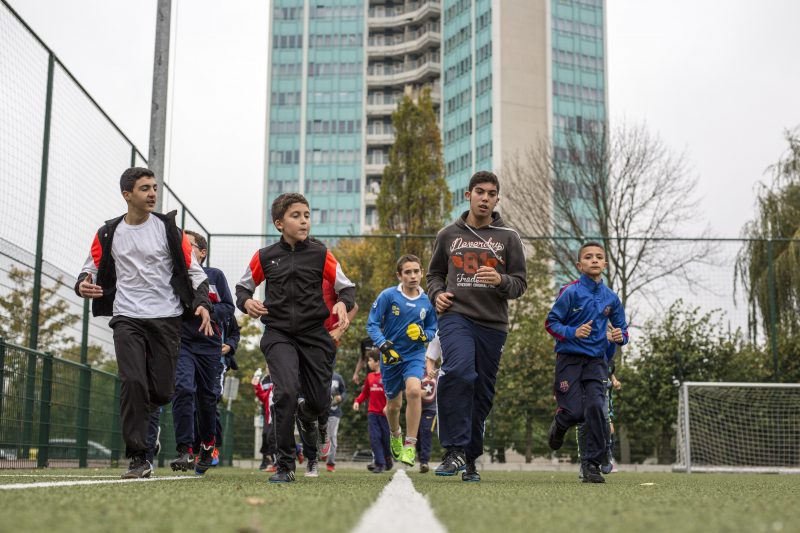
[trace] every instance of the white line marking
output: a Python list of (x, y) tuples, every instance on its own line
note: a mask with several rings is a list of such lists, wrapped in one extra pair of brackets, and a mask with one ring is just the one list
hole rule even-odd
[(69, 481), (47, 482), (13, 484), (5, 485), (0, 485), (0, 490), (15, 490), (33, 488), (45, 488), (71, 486), (88, 485), (132, 483), (187, 479), (198, 479), (199, 476), (169, 476), (163, 477), (136, 479), (93, 480)]
[(374, 531), (407, 533), (409, 531), (425, 531), (429, 533), (446, 533), (446, 529), (436, 518), (428, 501), (423, 495), (416, 491), (410, 479), (403, 470), (398, 470), (393, 477), (391, 482), (384, 488), (376, 502), (365, 512), (353, 533), (374, 533)]
[(59, 474), (47, 474), (44, 473), (40, 474), (0, 474), (0, 477), (24, 477), (47, 478), (108, 478), (119, 479), (119, 476), (113, 475), (81, 475)]

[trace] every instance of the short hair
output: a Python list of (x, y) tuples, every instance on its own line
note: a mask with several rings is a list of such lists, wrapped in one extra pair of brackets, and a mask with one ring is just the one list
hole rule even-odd
[(295, 203), (300, 203), (304, 204), (308, 207), (310, 207), (306, 198), (301, 193), (285, 193), (280, 195), (273, 201), (271, 211), (273, 224), (277, 220), (282, 219), (290, 206)]
[(377, 362), (380, 362), (380, 350), (377, 348), (374, 348), (367, 350), (367, 358), (373, 360)]
[(208, 246), (206, 238), (202, 235), (194, 231), (188, 230), (184, 230), (185, 234), (193, 236), (196, 244), (198, 248), (202, 250), (206, 250)]
[(498, 177), (493, 173), (489, 171), (478, 171), (473, 174), (469, 182), (468, 187), (468, 191), (472, 191), (475, 186), (482, 183), (491, 183), (495, 185), (499, 194), (500, 190), (500, 186)]
[(120, 179), (120, 186), (121, 192), (127, 191), (128, 192), (132, 192), (137, 180), (144, 177), (155, 177), (155, 174), (150, 169), (142, 167), (131, 167), (124, 171)]
[(588, 241), (581, 245), (578, 252), (578, 259), (580, 259), (582, 252), (585, 248), (592, 247), (597, 247), (603, 250), (604, 254), (605, 253), (605, 249), (603, 245), (600, 243), (596, 241)]
[(397, 273), (402, 273), (402, 267), (405, 263), (410, 262), (415, 262), (419, 264), (421, 269), (422, 263), (418, 257), (412, 254), (405, 254), (398, 259), (397, 264)]

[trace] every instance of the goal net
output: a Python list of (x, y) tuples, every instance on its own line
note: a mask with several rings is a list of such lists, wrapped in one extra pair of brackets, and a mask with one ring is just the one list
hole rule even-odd
[(677, 462), (673, 469), (689, 472), (789, 472), (800, 473), (800, 384), (736, 383), (684, 382), (681, 388), (678, 407)]

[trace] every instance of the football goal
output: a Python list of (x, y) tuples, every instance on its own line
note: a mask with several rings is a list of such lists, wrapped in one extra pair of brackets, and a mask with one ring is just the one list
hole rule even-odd
[(684, 382), (680, 390), (677, 426), (677, 460), (673, 470), (689, 472), (755, 472), (800, 473), (800, 384)]

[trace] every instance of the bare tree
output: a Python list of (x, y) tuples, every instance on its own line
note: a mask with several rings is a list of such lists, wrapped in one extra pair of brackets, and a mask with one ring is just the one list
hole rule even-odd
[(529, 147), (523, 154), (511, 157), (506, 161), (502, 171), (503, 186), (511, 197), (502, 204), (504, 216), (523, 233), (543, 239), (558, 271), (575, 274), (575, 252), (580, 243), (592, 238), (601, 240), (606, 249), (609, 263), (608, 282), (618, 293), (624, 305), (634, 295), (652, 299), (654, 283), (676, 276), (690, 285), (696, 282), (689, 267), (694, 263), (711, 261), (714, 246), (705, 241), (663, 243), (664, 239), (675, 239), (679, 228), (696, 217), (697, 202), (694, 198), (696, 179), (690, 174), (684, 154), (674, 153), (643, 126), (621, 126), (609, 134), (604, 126), (595, 124), (565, 133), (557, 144), (545, 140)]

